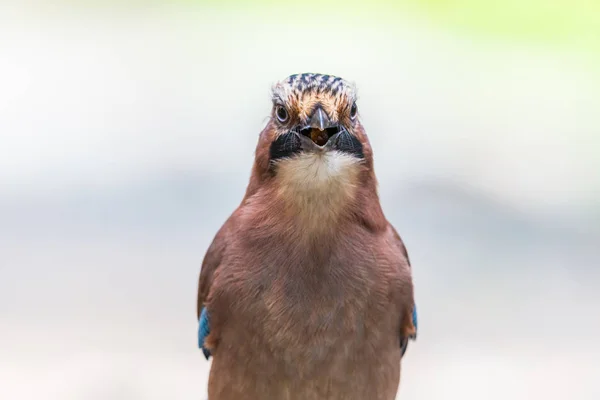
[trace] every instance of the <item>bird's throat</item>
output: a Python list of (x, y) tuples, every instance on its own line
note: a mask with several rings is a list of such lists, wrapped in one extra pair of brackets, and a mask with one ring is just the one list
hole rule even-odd
[(303, 153), (291, 158), (285, 159), (278, 162), (276, 180), (278, 195), (283, 199), (291, 213), (295, 213), (301, 222), (308, 225), (306, 228), (318, 228), (333, 221), (343, 214), (354, 201), (359, 183), (361, 167), (360, 160), (351, 155), (336, 151), (331, 151), (322, 153)]

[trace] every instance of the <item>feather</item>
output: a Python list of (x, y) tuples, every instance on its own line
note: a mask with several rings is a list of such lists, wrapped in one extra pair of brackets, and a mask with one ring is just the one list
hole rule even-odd
[(409, 340), (416, 340), (417, 334), (417, 323), (418, 325), (417, 317), (417, 313), (416, 306), (414, 306), (412, 312), (412, 322), (414, 326), (415, 329), (414, 334), (412, 334), (407, 337), (402, 337), (401, 340), (401, 347), (402, 351), (401, 353), (403, 357), (405, 355), (408, 346)]
[(204, 346), (204, 342), (206, 338), (210, 332), (210, 327), (208, 314), (207, 309), (203, 306), (201, 313), (199, 321), (198, 334), (198, 344), (199, 348), (201, 348), (204, 355), (207, 361), (211, 355), (210, 351)]

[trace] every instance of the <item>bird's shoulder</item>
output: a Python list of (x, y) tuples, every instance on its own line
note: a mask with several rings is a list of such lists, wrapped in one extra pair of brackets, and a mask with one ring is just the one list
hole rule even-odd
[(372, 254), (372, 261), (374, 270), (377, 274), (384, 275), (381, 278), (385, 280), (392, 291), (397, 290), (401, 290), (411, 284), (411, 267), (407, 249), (395, 228), (388, 222), (384, 230), (382, 230), (373, 235), (372, 239), (364, 241), (361, 245), (365, 252)]
[(199, 278), (197, 300), (197, 317), (199, 318), (212, 285), (215, 273), (221, 264), (227, 249), (231, 233), (235, 225), (239, 208), (232, 213), (217, 232), (207, 250), (202, 261)]
[(393, 246), (396, 246), (403, 258), (402, 262), (398, 263), (401, 280), (403, 286), (402, 291), (404, 294), (402, 301), (405, 307), (401, 324), (401, 332), (400, 336), (401, 342), (402, 355), (404, 355), (407, 349), (409, 340), (415, 340), (417, 335), (417, 317), (416, 304), (414, 296), (414, 289), (411, 264), (407, 249), (402, 239), (396, 229), (389, 223), (387, 233), (388, 239)]
[(410, 260), (406, 246), (400, 235), (392, 224), (388, 222), (386, 231), (384, 235), (386, 241), (388, 245), (392, 247), (400, 259), (401, 263), (406, 265), (410, 269), (411, 265)]

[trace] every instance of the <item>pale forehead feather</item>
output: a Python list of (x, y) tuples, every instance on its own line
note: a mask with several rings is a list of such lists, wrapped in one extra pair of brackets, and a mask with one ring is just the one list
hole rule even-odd
[(290, 76), (275, 84), (273, 88), (273, 100), (287, 101), (291, 96), (300, 97), (307, 94), (327, 93), (333, 96), (343, 96), (351, 100), (356, 100), (356, 89), (354, 85), (340, 77), (331, 75), (310, 73), (305, 73), (301, 74), (295, 74)]

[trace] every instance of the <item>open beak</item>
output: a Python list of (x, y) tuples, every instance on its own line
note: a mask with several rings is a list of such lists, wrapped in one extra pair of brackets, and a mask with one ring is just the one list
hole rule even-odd
[(321, 107), (317, 107), (309, 119), (309, 124), (298, 130), (300, 134), (309, 138), (317, 145), (321, 147), (325, 145), (331, 137), (340, 132), (341, 129), (339, 125), (332, 123), (328, 115), (323, 111)]

